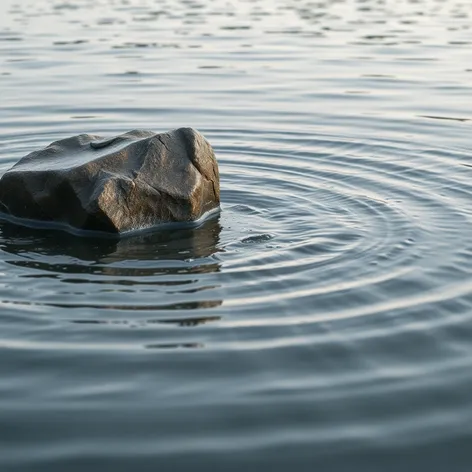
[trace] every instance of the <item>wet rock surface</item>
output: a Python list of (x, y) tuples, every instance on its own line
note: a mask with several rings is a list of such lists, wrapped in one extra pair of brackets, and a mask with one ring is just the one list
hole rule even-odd
[(219, 206), (220, 196), (218, 167), (212, 147), (198, 131), (190, 128), (181, 128), (167, 133), (157, 134), (151, 131), (136, 130), (108, 139), (85, 134), (54, 142), (45, 148), (31, 153), (23, 158), (0, 178), (0, 211), (16, 217), (64, 224), (77, 229), (119, 233), (151, 227), (160, 223), (194, 221), (205, 213)]

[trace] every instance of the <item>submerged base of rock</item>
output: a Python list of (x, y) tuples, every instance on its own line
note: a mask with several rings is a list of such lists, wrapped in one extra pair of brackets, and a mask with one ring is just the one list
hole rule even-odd
[(98, 136), (82, 135), (54, 142), (42, 150), (33, 152), (23, 158), (0, 178), (0, 211), (18, 218), (66, 225), (79, 230), (100, 231), (112, 233), (122, 233), (152, 227), (162, 223), (195, 221), (207, 212), (219, 208), (220, 196), (218, 166), (211, 146), (201, 134), (190, 128), (182, 128), (160, 135), (150, 131), (135, 130), (110, 139), (104, 139)]

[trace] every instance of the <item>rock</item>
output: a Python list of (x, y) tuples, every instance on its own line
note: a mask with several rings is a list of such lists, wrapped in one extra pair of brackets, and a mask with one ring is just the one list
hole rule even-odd
[(196, 220), (205, 213), (219, 206), (220, 196), (218, 166), (211, 146), (199, 132), (190, 128), (181, 128), (168, 133), (156, 134), (150, 131), (135, 130), (110, 139), (85, 134), (54, 142), (44, 149), (33, 152), (23, 158), (0, 178), (0, 210), (16, 217), (64, 224), (77, 229), (120, 233), (151, 227), (162, 222), (184, 222)]

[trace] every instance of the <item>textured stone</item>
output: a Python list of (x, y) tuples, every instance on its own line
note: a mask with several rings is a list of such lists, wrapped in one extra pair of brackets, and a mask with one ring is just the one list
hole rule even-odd
[(201, 134), (190, 128), (182, 128), (167, 133), (157, 134), (150, 131), (135, 130), (110, 139), (85, 134), (54, 142), (44, 149), (33, 152), (23, 158), (0, 178), (0, 209), (5, 213), (21, 218), (65, 224), (78, 229), (119, 233), (146, 228), (165, 222), (183, 222), (196, 220), (208, 211), (218, 207), (220, 199), (218, 166), (211, 146)]

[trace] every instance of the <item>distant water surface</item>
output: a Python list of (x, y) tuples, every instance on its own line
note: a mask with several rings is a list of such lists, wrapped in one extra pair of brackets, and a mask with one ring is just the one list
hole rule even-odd
[(170, 1), (121, 0), (0, 0), (0, 172), (4, 171), (25, 154), (62, 138), (81, 133), (111, 136), (139, 127), (162, 132), (180, 126), (195, 126), (213, 143), (221, 171), (222, 213), (196, 228), (163, 230), (118, 241), (80, 238), (60, 232), (28, 229), (0, 222), (0, 468), (1, 472), (196, 471), (470, 471), (472, 462), (472, 114), (472, 0), (361, 1), (255, 0)]

